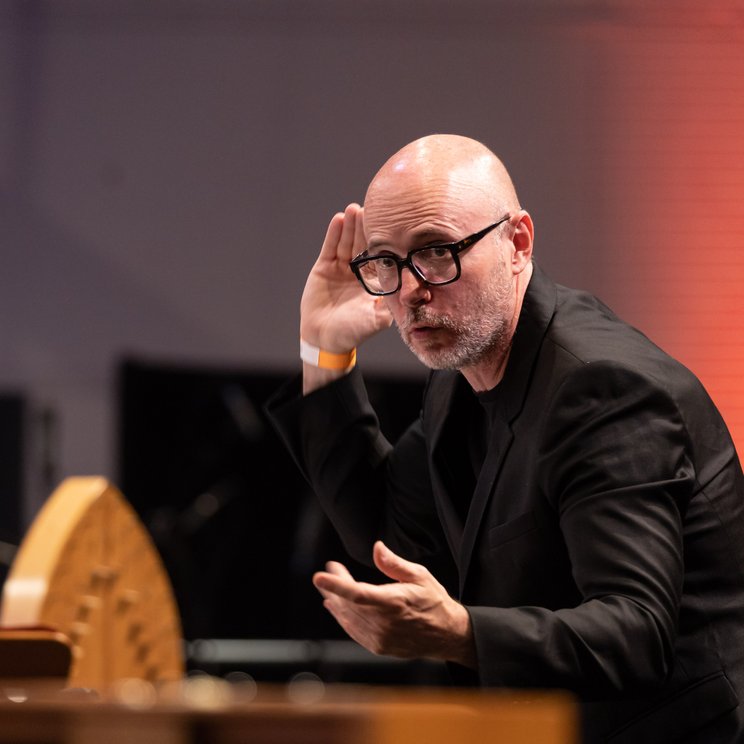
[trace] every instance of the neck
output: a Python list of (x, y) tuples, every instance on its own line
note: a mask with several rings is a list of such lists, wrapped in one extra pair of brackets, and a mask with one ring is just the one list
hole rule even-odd
[(490, 354), (479, 363), (470, 367), (462, 368), (460, 371), (475, 392), (483, 392), (493, 389), (502, 380), (507, 365), (511, 344), (508, 348), (496, 350)]

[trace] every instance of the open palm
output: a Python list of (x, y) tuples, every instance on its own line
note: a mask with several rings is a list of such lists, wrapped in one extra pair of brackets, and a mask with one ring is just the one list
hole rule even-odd
[(330, 352), (344, 353), (359, 345), (368, 338), (391, 325), (392, 318), (384, 302), (366, 293), (349, 268), (349, 261), (365, 248), (363, 228), (363, 209), (357, 204), (350, 204), (343, 213), (337, 213), (331, 220), (319, 255), (307, 279), (301, 302), (301, 335), (305, 340)]

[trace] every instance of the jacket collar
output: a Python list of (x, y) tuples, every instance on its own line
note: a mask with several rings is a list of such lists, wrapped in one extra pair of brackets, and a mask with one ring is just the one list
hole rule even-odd
[(500, 385), (504, 393), (499, 396), (503, 404), (503, 414), (506, 422), (512, 422), (522, 410), (542, 342), (555, 312), (557, 300), (557, 289), (555, 283), (533, 262), (533, 273), (526, 291), (504, 376)]

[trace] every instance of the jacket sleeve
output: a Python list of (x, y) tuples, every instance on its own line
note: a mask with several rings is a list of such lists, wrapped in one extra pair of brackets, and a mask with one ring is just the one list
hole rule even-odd
[(414, 421), (394, 447), (381, 433), (377, 417), (368, 400), (361, 373), (357, 370), (304, 397), (299, 394), (299, 383), (295, 381), (281, 390), (266, 405), (268, 415), (321, 502), (322, 506), (351, 556), (363, 563), (370, 565), (374, 540), (382, 539), (395, 551), (436, 571), (449, 563), (445, 542), (432, 500), (425, 446), (420, 421)]
[(662, 685), (672, 667), (683, 578), (683, 519), (690, 498), (698, 489), (687, 431), (677, 405), (663, 384), (613, 364), (585, 364), (571, 374), (552, 397), (539, 432), (537, 468), (540, 495), (549, 501), (559, 522), (581, 601), (577, 606), (553, 611), (538, 607), (470, 607), (482, 683), (489, 685), (564, 687), (592, 697)]

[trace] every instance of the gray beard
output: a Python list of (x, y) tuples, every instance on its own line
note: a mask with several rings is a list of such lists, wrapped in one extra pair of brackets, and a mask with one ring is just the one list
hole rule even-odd
[[(432, 369), (461, 369), (473, 366), (489, 359), (500, 360), (507, 351), (511, 341), (510, 323), (512, 314), (512, 283), (501, 277), (494, 277), (493, 281), (469, 302), (464, 316), (459, 318), (433, 313), (425, 305), (412, 308), (407, 315), (404, 329), (397, 328), (404, 342), (423, 364)], [(405, 331), (414, 323), (423, 323), (449, 331), (455, 340), (448, 345), (432, 349), (414, 347)]]

